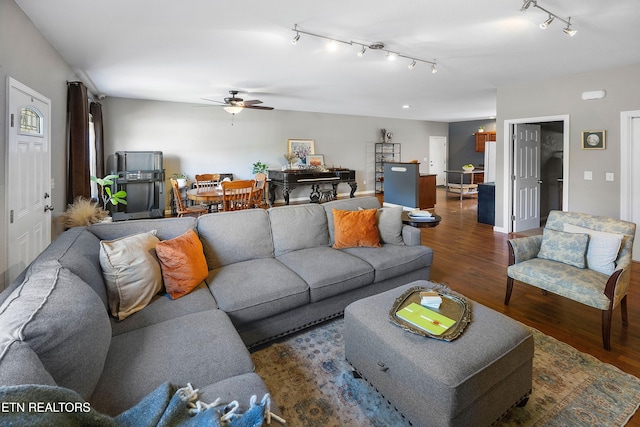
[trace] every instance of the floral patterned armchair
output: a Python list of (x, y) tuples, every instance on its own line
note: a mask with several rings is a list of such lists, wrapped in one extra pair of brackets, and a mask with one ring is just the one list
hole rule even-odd
[(626, 296), (630, 281), (633, 241), (635, 236), (636, 224), (622, 220), (586, 214), (558, 211), (552, 211), (549, 216), (542, 235), (510, 239), (508, 242), (510, 250), (505, 302), (508, 306), (515, 280), (562, 296), (592, 307), (602, 310), (602, 333), (604, 349), (610, 350), (610, 335), (613, 310), (620, 304), (623, 326), (628, 326)]

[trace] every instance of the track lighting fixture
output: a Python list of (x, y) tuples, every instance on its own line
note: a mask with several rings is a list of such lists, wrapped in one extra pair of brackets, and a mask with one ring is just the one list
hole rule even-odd
[(554, 13), (538, 5), (537, 0), (523, 0), (523, 4), (520, 10), (524, 13), (531, 5), (535, 8), (539, 9), (548, 14), (548, 18), (544, 22), (539, 25), (541, 29), (545, 29), (556, 19), (560, 20), (566, 24), (566, 28), (563, 28), (563, 32), (572, 38), (578, 31), (571, 28), (571, 16), (565, 19)]
[(542, 29), (545, 29), (553, 22), (554, 18), (553, 16), (549, 15), (548, 19), (547, 19), (538, 26)]
[(392, 61), (400, 57), (408, 59), (412, 61), (408, 67), (410, 69), (414, 69), (418, 62), (428, 63), (432, 65), (432, 74), (437, 72), (435, 61), (430, 61), (406, 55), (386, 49), (385, 44), (381, 42), (374, 42), (369, 44), (352, 41), (347, 41), (331, 37), (302, 30), (295, 24), (293, 30), (296, 34), (291, 43), (296, 44), (302, 34), (324, 39), (329, 41), (332, 51), (337, 45), (337, 43), (360, 46), (361, 49), (357, 52), (357, 57), (362, 57), (368, 49), (386, 52), (387, 59)]
[[(291, 41), (292, 44), (297, 44), (300, 38), (300, 34), (296, 31), (296, 34)], [(297, 28), (297, 25), (294, 26)]]

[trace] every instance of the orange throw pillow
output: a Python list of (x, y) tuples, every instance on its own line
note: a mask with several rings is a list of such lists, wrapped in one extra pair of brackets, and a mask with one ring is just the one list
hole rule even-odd
[(334, 221), (334, 243), (333, 248), (340, 249), (354, 247), (381, 247), (378, 229), (376, 225), (376, 219), (377, 209), (367, 209), (355, 211), (348, 211), (332, 209)]
[(160, 262), (164, 284), (167, 292), (174, 300), (187, 294), (200, 284), (208, 275), (208, 269), (201, 242), (196, 233), (192, 229), (181, 235), (172, 239), (158, 242), (156, 246), (156, 253)]

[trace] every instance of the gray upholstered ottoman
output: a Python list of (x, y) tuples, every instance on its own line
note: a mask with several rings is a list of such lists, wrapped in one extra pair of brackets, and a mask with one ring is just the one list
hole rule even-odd
[(389, 321), (388, 314), (396, 298), (409, 288), (415, 286), (431, 287), (432, 283), (425, 281), (417, 281), (392, 290), (357, 301), (347, 306), (344, 313), (345, 355), (354, 368), (404, 415), (415, 426), (482, 426), (492, 424), (514, 406), (525, 403), (531, 391), (534, 345), (532, 335), (522, 325), (502, 314), (471, 301), (471, 321), (459, 337), (449, 342), (424, 337), (406, 331)]

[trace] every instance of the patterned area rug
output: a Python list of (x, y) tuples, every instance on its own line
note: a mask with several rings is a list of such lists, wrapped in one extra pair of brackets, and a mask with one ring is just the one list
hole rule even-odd
[[(343, 319), (339, 318), (290, 337), (252, 354), (257, 373), (264, 379), (275, 400), (280, 407), (288, 425), (316, 427), (371, 426), (380, 427), (409, 425), (398, 412), (361, 378), (355, 378), (351, 367), (344, 357), (343, 332)], [(503, 426), (623, 426), (640, 406), (640, 379), (625, 373), (613, 366), (602, 362), (532, 328), (536, 350), (533, 365), (533, 392), (525, 408), (513, 408), (497, 425)]]

